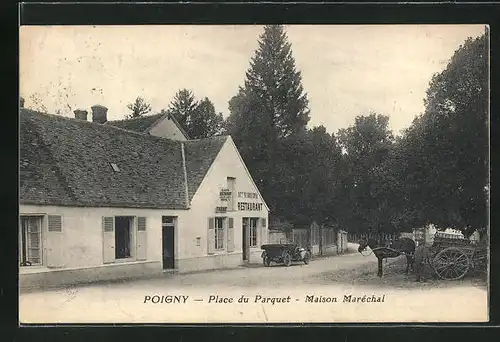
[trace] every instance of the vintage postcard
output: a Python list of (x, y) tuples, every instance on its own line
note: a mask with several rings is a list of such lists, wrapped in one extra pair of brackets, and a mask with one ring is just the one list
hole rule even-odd
[(384, 323), (488, 322), (489, 316), (489, 37), (488, 25), (146, 25), (138, 26), (20, 26), (20, 139), (19, 296), (19, 323)]

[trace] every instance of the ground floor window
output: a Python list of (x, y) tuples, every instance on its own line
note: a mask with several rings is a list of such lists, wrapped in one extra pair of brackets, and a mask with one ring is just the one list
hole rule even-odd
[(257, 246), (258, 226), (257, 227), (258, 218), (250, 218), (249, 221), (249, 227), (250, 243), (250, 247), (255, 247)]
[(115, 219), (115, 258), (118, 259), (130, 258), (132, 256), (131, 254), (133, 235), (132, 222), (133, 218), (129, 217), (117, 216)]
[(224, 224), (225, 218), (220, 217), (216, 217), (215, 220), (215, 249), (218, 250), (222, 250), (224, 247)]
[(20, 234), (19, 238), (20, 248), (20, 262), (21, 266), (25, 266), (38, 265), (42, 264), (42, 236), (41, 238), (42, 217), (38, 216), (22, 216), (20, 224)]

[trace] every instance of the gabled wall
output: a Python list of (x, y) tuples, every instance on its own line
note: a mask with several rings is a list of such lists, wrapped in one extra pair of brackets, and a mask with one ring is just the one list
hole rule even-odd
[[(208, 253), (207, 229), (208, 229), (207, 215), (231, 217), (234, 219), (234, 251), (229, 253), (225, 251), (216, 252), (208, 257), (213, 260), (213, 269), (217, 266), (231, 266), (243, 263), (242, 256), (242, 217), (253, 217), (266, 218), (266, 228), (261, 227), (259, 231), (260, 240), (255, 248), (251, 248), (250, 262), (261, 262), (261, 245), (267, 242), (268, 209), (260, 195), (258, 199), (238, 198), (238, 192), (259, 193), (245, 167), (231, 138), (228, 137), (192, 200), (188, 219), (189, 223), (179, 233), (181, 237), (179, 249), (184, 252), (183, 257), (192, 260), (185, 260), (186, 263), (191, 262), (194, 267), (202, 267), (196, 260), (207, 257)], [(215, 214), (216, 207), (228, 205), (220, 200), (220, 190), (227, 187), (227, 177), (235, 177), (235, 187), (233, 196), (234, 210), (228, 210), (226, 214)], [(237, 210), (238, 201), (243, 202), (262, 203), (261, 211), (247, 211)], [(196, 246), (196, 237), (201, 239), (200, 246)], [(232, 265), (221, 265), (228, 262)], [(225, 260), (222, 256), (229, 256)]]
[(182, 132), (174, 122), (166, 116), (154, 125), (149, 131), (150, 134), (155, 136), (162, 137), (174, 140), (186, 141), (187, 139)]

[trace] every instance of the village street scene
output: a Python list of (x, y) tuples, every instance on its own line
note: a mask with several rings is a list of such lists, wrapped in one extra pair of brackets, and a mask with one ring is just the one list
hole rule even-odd
[(489, 230), (489, 31), (485, 25), (313, 25), (183, 26), (72, 26), (20, 27), (20, 114), (19, 323), (385, 323), (488, 322)]

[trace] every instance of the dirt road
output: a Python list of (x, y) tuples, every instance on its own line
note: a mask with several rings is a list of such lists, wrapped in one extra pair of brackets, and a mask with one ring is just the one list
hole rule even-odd
[(388, 271), (382, 280), (376, 277), (376, 260), (373, 256), (365, 257), (356, 252), (344, 255), (312, 260), (309, 266), (299, 263), (290, 267), (279, 266), (269, 267), (258, 266), (231, 270), (182, 275), (167, 275), (160, 278), (122, 283), (91, 285), (57, 290), (20, 294), (20, 321), (27, 323), (133, 323), (207, 323), (334, 322), (474, 322), (487, 320), (487, 292), (485, 287), (467, 280), (455, 283), (432, 281), (421, 284), (415, 283), (413, 276), (404, 275), (404, 262), (394, 259), (383, 267)]

